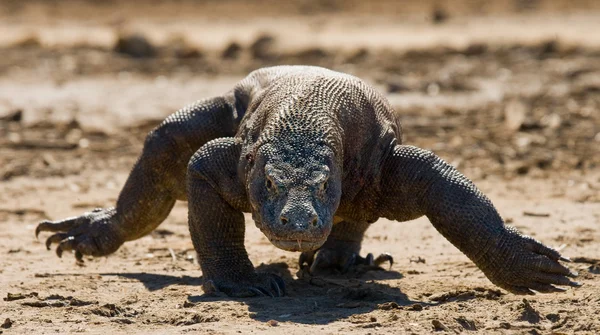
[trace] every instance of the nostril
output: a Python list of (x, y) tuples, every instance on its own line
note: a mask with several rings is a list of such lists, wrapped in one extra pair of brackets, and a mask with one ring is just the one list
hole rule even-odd
[(314, 227), (316, 227), (318, 223), (318, 217), (315, 216), (315, 218), (314, 216), (311, 222), (311, 225)]
[(282, 225), (286, 225), (288, 223), (288, 219), (287, 218), (282, 216), (281, 218), (280, 216), (280, 221)]

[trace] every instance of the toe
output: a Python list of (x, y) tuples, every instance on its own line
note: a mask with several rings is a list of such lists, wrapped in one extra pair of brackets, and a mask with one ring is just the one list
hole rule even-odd
[(542, 271), (548, 273), (558, 274), (571, 277), (577, 277), (578, 273), (569, 269), (565, 266), (561, 264), (556, 261), (551, 260), (545, 257), (540, 256), (537, 264), (537, 268)]
[(558, 261), (561, 257), (560, 253), (557, 251), (551, 248), (544, 245), (540, 242), (534, 239), (531, 239), (527, 245), (529, 249), (530, 250), (538, 254), (543, 255), (555, 261)]
[(254, 293), (255, 293), (256, 296), (265, 296), (274, 297), (274, 295), (272, 293), (265, 289), (259, 286), (251, 286), (253, 287), (249, 287), (249, 290)]
[(40, 222), (36, 228), (35, 235), (36, 233), (36, 239), (40, 232), (44, 231), (55, 232), (68, 231), (73, 227), (81, 222), (81, 217), (74, 217), (63, 220), (59, 221), (48, 221), (48, 220)]
[(375, 265), (374, 261), (374, 257), (372, 253), (368, 253), (366, 257), (365, 258), (365, 264), (370, 266), (374, 266)]
[(351, 268), (353, 266), (357, 264), (357, 257), (359, 257), (356, 253), (352, 253), (348, 258), (342, 268), (342, 273), (347, 273)]
[(387, 253), (382, 253), (384, 254), (380, 254), (374, 261), (374, 264), (377, 266), (381, 266), (383, 263), (388, 262), (390, 263), (389, 269), (391, 269), (393, 265), (394, 261), (393, 257), (391, 254)]
[(582, 285), (577, 282), (572, 281), (563, 275), (548, 273), (538, 273), (533, 277), (537, 282), (558, 285), (577, 287)]
[(82, 263), (84, 262), (83, 259), (83, 255), (81, 251), (77, 250), (76, 250), (75, 254), (76, 260), (78, 263)]
[(299, 257), (299, 266), (301, 269), (304, 265), (306, 263), (309, 269), (313, 263), (315, 255), (315, 253), (314, 251), (311, 251), (307, 252), (302, 252)]
[(538, 264), (538, 268), (543, 271), (548, 273), (552, 273), (564, 275), (568, 275), (572, 272), (569, 269), (556, 261), (553, 261), (547, 258), (545, 258), (540, 260)]
[(567, 289), (560, 288), (549, 284), (536, 282), (537, 283), (532, 283), (530, 286), (531, 289), (541, 293), (546, 293), (565, 292), (566, 290)]
[(219, 292), (219, 290), (217, 287), (217, 286), (213, 280), (205, 280), (203, 284), (203, 289), (206, 294), (213, 294)]
[(330, 263), (328, 259), (326, 250), (320, 250), (316, 255), (309, 269), (309, 272), (313, 274), (317, 272), (320, 268), (326, 268), (328, 267)]
[(58, 233), (51, 236), (47, 239), (45, 243), (47, 250), (50, 250), (53, 243), (59, 243), (69, 237), (69, 234), (65, 233)]
[(282, 278), (276, 275), (272, 274), (270, 274), (271, 277), (270, 282), (271, 290), (272, 290), (276, 293), (275, 296), (277, 297), (281, 297), (286, 295), (286, 288), (285, 283)]
[(70, 236), (60, 242), (56, 250), (56, 253), (59, 258), (62, 257), (62, 253), (65, 251), (71, 251), (76, 249), (77, 243), (77, 242), (75, 238), (76, 237)]
[(278, 276), (274, 274), (260, 273), (249, 282), (236, 283), (236, 282), (228, 280), (219, 280), (215, 281), (211, 280), (206, 280), (203, 284), (203, 289), (206, 294), (213, 294), (221, 292), (231, 297), (282, 297), (286, 294), (284, 281)]
[(514, 294), (519, 295), (535, 295), (535, 293), (528, 288), (527, 287), (519, 286), (507, 286), (509, 287), (504, 287), (506, 290)]

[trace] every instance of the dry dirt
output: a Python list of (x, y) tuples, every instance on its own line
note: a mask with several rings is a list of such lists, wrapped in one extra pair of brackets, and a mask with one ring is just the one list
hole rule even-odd
[[(354, 333), (358, 334), (446, 332), (556, 334), (600, 333), (600, 33), (600, 4), (596, 1), (413, 1), (399, 8), (395, 1), (383, 1), (369, 7), (365, 2), (314, 1), (267, 2), (261, 6), (241, 1), (107, 1), (100, 6), (84, 1), (4, 1), (0, 3), (0, 269), (0, 334), (101, 333), (155, 334), (196, 332), (211, 333)], [(385, 92), (403, 121), (405, 142), (431, 149), (463, 171), (493, 200), (506, 221), (574, 259), (569, 266), (579, 272), (583, 287), (558, 294), (517, 297), (497, 288), (462, 254), (434, 230), (425, 218), (403, 223), (380, 220), (371, 227), (363, 244), (363, 252), (391, 252), (396, 260), (391, 271), (363, 271), (325, 277), (311, 277), (298, 268), (296, 254), (276, 249), (248, 220), (246, 244), (252, 261), (259, 269), (280, 274), (288, 286), (288, 297), (239, 299), (202, 295), (202, 274), (197, 265), (187, 227), (186, 203), (178, 203), (169, 217), (153, 234), (126, 244), (110, 258), (88, 259), (80, 267), (71, 256), (59, 259), (34, 237), (35, 224), (44, 218), (58, 219), (100, 207), (113, 205), (148, 132), (160, 119), (191, 101), (224, 92), (252, 69), (271, 64), (316, 64), (358, 75)], [(141, 34), (142, 39), (127, 39), (133, 33)]]

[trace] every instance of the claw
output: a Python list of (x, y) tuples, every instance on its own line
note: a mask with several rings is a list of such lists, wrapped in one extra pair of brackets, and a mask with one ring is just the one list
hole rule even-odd
[(47, 222), (45, 221), (43, 222), (42, 222), (36, 227), (35, 234), (36, 239), (38, 239), (39, 234), (42, 230), (41, 229), (41, 225), (45, 222)]
[(369, 266), (373, 266), (374, 264), (374, 257), (372, 253), (368, 253), (366, 257), (365, 258), (365, 264)]
[(40, 232), (45, 231), (56, 232), (67, 231), (77, 224), (81, 222), (82, 217), (73, 217), (57, 222), (49, 221), (47, 220), (40, 222), (36, 228), (35, 234), (37, 239)]
[(355, 253), (353, 253), (348, 259), (342, 268), (342, 273), (347, 273), (351, 267), (357, 263), (357, 256), (359, 256)]
[(76, 250), (75, 255), (77, 263), (84, 263), (83, 256), (83, 254), (78, 250)]
[(50, 251), (52, 243), (59, 243), (65, 239), (69, 237), (68, 234), (64, 233), (58, 233), (51, 236), (47, 239), (45, 244), (48, 251), (49, 249)]
[(62, 240), (58, 246), (56, 250), (56, 253), (59, 258), (61, 258), (64, 251), (70, 251), (74, 249), (75, 239), (73, 236), (68, 236), (68, 237)]
[(508, 290), (514, 294), (523, 295), (535, 295), (535, 292), (526, 287), (512, 287), (509, 289)]
[(375, 258), (374, 257), (372, 253), (370, 253), (364, 258), (358, 256), (356, 260), (355, 264), (361, 264), (366, 265), (372, 267), (379, 267), (384, 263), (389, 261), (390, 265), (389, 269), (391, 270), (393, 263), (393, 257), (388, 253), (384, 253)]
[(572, 262), (570, 258), (564, 256), (560, 256), (559, 260), (566, 262)]
[(310, 268), (314, 260), (314, 252), (302, 252), (299, 257), (299, 267), (302, 268), (304, 264), (305, 262), (309, 268)]
[(280, 277), (276, 275), (272, 275), (272, 277), (277, 285), (280, 293), (282, 294), (279, 296), (285, 296), (286, 294), (286, 286), (284, 280)]
[(566, 290), (567, 289), (559, 288), (557, 287), (549, 284), (535, 283), (531, 285), (531, 289), (541, 293), (548, 293), (565, 292)]
[(264, 289), (260, 287), (250, 287), (249, 289), (257, 295), (260, 296), (269, 296), (273, 298), (274, 297), (273, 294)]
[(390, 263), (389, 269), (390, 271), (393, 265), (394, 261), (394, 260), (392, 255), (388, 253), (384, 253), (380, 255), (374, 260), (374, 264), (377, 266), (379, 266), (387, 261), (388, 262)]
[(276, 292), (276, 296), (279, 297), (283, 296), (282, 295), (282, 293), (276, 282), (273, 280), (269, 282), (272, 290)]
[(213, 280), (207, 280), (209, 281), (205, 281), (203, 285), (203, 289), (206, 294), (211, 294), (219, 292), (219, 291), (215, 284)]
[(322, 259), (323, 259), (322, 257), (318, 257), (318, 254), (313, 261), (313, 262), (309, 269), (309, 273), (315, 273), (319, 266), (319, 264), (323, 262)]

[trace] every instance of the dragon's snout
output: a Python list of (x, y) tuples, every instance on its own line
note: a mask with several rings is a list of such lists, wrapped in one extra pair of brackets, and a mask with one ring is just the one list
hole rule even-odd
[(324, 244), (331, 230), (332, 224), (329, 220), (322, 220), (315, 209), (308, 203), (304, 203), (284, 207), (277, 219), (273, 220), (270, 224), (263, 225), (263, 231), (272, 243), (279, 248), (289, 251), (310, 251), (315, 250)]

